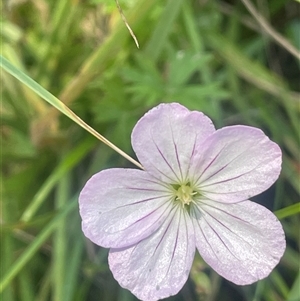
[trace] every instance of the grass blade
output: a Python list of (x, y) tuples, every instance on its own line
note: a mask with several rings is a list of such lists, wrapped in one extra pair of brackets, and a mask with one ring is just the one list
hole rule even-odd
[(20, 70), (15, 67), (7, 60), (4, 57), (0, 56), (0, 64), (5, 70), (27, 86), (31, 89), (37, 94), (57, 109), (72, 120), (83, 128), (98, 139), (110, 147), (139, 168), (143, 169), (140, 163), (139, 163), (121, 150), (100, 134), (87, 124), (72, 111), (62, 102), (32, 79)]
[(275, 214), (278, 218), (278, 219), (282, 219), (293, 215), (298, 214), (300, 213), (300, 203), (297, 203), (276, 211)]
[(56, 168), (53, 172), (38, 190), (33, 199), (29, 205), (24, 211), (22, 215), (20, 220), (23, 221), (28, 222), (33, 216), (45, 200), (48, 195), (59, 180), (79, 162), (91, 149), (95, 142), (88, 138), (88, 139), (82, 141), (80, 145), (72, 150), (66, 156)]

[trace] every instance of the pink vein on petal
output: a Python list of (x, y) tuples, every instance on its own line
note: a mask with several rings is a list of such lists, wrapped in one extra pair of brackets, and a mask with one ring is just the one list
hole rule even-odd
[[(164, 238), (170, 227), (171, 223), (172, 223), (178, 209), (179, 210), (180, 210), (179, 206), (174, 207), (174, 211), (175, 209), (173, 216), (170, 221), (168, 225), (168, 226), (164, 232), (164, 233), (160, 241), (155, 250), (155, 253), (158, 247), (161, 243), (161, 242)], [(168, 268), (164, 277), (164, 279), (167, 275), (171, 266), (173, 258), (174, 258), (174, 254), (176, 249), (178, 238), (179, 227), (179, 223), (178, 222), (178, 226), (177, 230), (175, 246), (173, 250), (172, 256), (172, 260), (171, 258)]]
[(206, 223), (217, 236), (222, 243), (226, 248), (234, 257), (240, 261), (241, 260), (237, 257), (235, 255), (230, 249), (220, 236), (218, 233), (207, 220), (204, 215), (203, 218), (204, 219)]
[[(186, 216), (187, 215), (183, 214), (185, 222), (186, 233), (188, 234), (189, 231), (187, 226), (186, 217)], [(188, 240), (189, 242), (188, 236), (187, 234), (186, 239), (186, 245), (188, 245)], [(187, 251), (186, 254), (185, 259), (187, 259)]]
[[(163, 159), (173, 173), (177, 179), (179, 181), (178, 177), (173, 169), (163, 154), (157, 145), (154, 139), (153, 138), (152, 136), (152, 140), (156, 148)], [(171, 178), (167, 176), (155, 167), (159, 172), (171, 180), (172, 180)]]
[[(146, 267), (149, 263), (149, 262), (154, 256), (159, 246), (163, 240), (165, 235), (169, 228), (171, 223), (172, 223), (173, 220), (176, 212), (176, 209), (174, 205), (172, 209), (171, 208), (170, 215), (173, 211), (173, 215), (169, 222), (167, 227), (164, 232), (159, 242), (155, 248), (153, 253), (151, 257), (150, 255), (145, 265)], [(129, 262), (131, 261), (131, 257), (135, 248), (139, 245), (137, 244), (136, 244), (133, 250), (130, 255), (130, 260), (127, 261)], [(141, 274), (140, 273), (139, 278), (143, 275)]]
[[(205, 203), (204, 205), (215, 209), (220, 211), (238, 220), (248, 224), (251, 225), (253, 225), (247, 221), (244, 220), (237, 216), (233, 215), (232, 214), (228, 212), (223, 209), (221, 209), (217, 207), (213, 206), (210, 204), (206, 202)], [(202, 211), (203, 209), (206, 213), (207, 211), (205, 209), (204, 210), (202, 205)], [(213, 201), (214, 203), (216, 202), (214, 201)], [(222, 202), (221, 204), (223, 204)]]
[[(210, 213), (209, 212), (202, 208), (210, 217), (225, 228), (230, 232), (232, 233), (239, 238), (244, 241), (247, 245), (251, 246), (249, 242), (244, 239), (243, 237), (238, 235), (238, 234), (234, 232), (228, 227), (220, 221), (220, 220), (216, 218)], [(242, 221), (248, 224), (249, 224), (249, 223), (243, 220), (229, 214), (229, 215)], [(220, 210), (223, 212), (225, 211)], [(209, 224), (208, 221), (207, 223)], [(238, 259), (236, 256), (235, 257)], [(214, 206), (213, 208), (215, 208)], [(217, 207), (216, 209), (218, 209)], [(216, 230), (215, 232), (217, 232)]]
[[(262, 162), (256, 166), (252, 168), (252, 169), (245, 172), (237, 176), (231, 178), (216, 182), (201, 186), (201, 188), (203, 188), (218, 184), (223, 183), (225, 183), (235, 179), (237, 179), (249, 173), (250, 173), (255, 170), (261, 165), (264, 163)], [(220, 193), (217, 193), (217, 192), (210, 191), (210, 193), (215, 194), (227, 194), (231, 192)], [(239, 192), (247, 190), (248, 189), (243, 189), (245, 190), (237, 190), (231, 193), (236, 193), (237, 191)], [(232, 161), (228, 164), (226, 165), (221, 169), (223, 169), (229, 165)], [(210, 177), (204, 181), (204, 182), (210, 178), (212, 177), (212, 176)], [(214, 173), (213, 177), (215, 175)]]
[(157, 196), (159, 197), (154, 197), (141, 200), (137, 201), (136, 202), (123, 205), (116, 207), (113, 208), (105, 212), (108, 212), (113, 211), (119, 208), (128, 207), (138, 204), (145, 202), (152, 201), (150, 200), (160, 199), (166, 197), (170, 197), (168, 196)]
[[(172, 257), (170, 261), (168, 269), (166, 273), (167, 275), (168, 273), (170, 268), (173, 260), (177, 244), (178, 240), (179, 226), (180, 224), (181, 214), (180, 212), (179, 224), (178, 222), (177, 228), (176, 239), (174, 248), (172, 253)], [(177, 208), (177, 210), (180, 210), (180, 208)]]
[(166, 191), (164, 190), (153, 189), (145, 188), (127, 187), (124, 189), (139, 191), (148, 191), (157, 192), (161, 192), (166, 193)]
[(176, 209), (178, 209), (174, 206), (173, 205), (172, 211), (175, 210), (171, 219), (168, 224), (168, 225), (161, 238), (158, 244), (155, 249), (155, 253), (157, 249), (161, 243), (165, 236), (167, 231), (168, 231), (169, 228), (173, 220), (176, 213)]
[[(188, 176), (190, 172), (191, 164), (192, 159), (195, 153), (196, 144), (197, 136), (198, 136), (197, 133), (194, 141), (193, 148), (189, 161), (189, 163), (187, 171), (186, 176)], [(196, 184), (197, 180), (196, 182), (193, 184)]]
[[(195, 182), (196, 186), (198, 184), (200, 183), (198, 183), (201, 178), (206, 171), (213, 163), (219, 156), (223, 149), (223, 147), (219, 152), (209, 163), (198, 177), (196, 181)], [(216, 173), (214, 175), (218, 173), (216, 171)]]
[[(249, 147), (251, 148), (246, 149), (232, 159), (226, 164), (216, 172), (208, 177), (208, 178), (204, 180), (204, 182), (208, 180), (217, 174), (225, 168), (229, 166), (240, 157), (251, 150), (253, 147)], [(229, 181), (233, 179), (239, 178), (239, 177), (251, 172), (264, 163), (262, 162), (261, 161), (258, 165), (249, 171), (246, 172), (238, 176), (223, 181), (217, 182), (202, 186), (203, 187), (204, 187), (220, 183)], [(209, 166), (211, 166), (211, 165), (225, 148), (225, 147), (229, 145), (225, 145), (220, 151), (217, 155), (205, 170), (198, 179), (202, 176)]]
[(174, 147), (175, 148), (176, 158), (178, 165), (181, 176), (181, 181), (183, 178), (182, 170), (181, 166), (178, 153), (177, 146), (175, 142), (176, 141), (173, 141)]
[[(136, 224), (149, 216), (160, 209), (162, 209), (160, 208), (166, 204), (164, 203), (162, 204), (154, 210), (149, 213), (146, 215), (137, 220), (123, 229), (119, 230), (120, 231), (115, 231), (115, 233), (121, 232), (129, 228), (133, 225)], [(167, 211), (172, 204), (173, 203), (169, 202), (168, 206), (165, 208), (153, 223), (159, 220), (162, 215)], [(150, 224), (149, 226), (151, 226)]]
[(181, 181), (183, 178), (182, 170), (181, 166), (178, 153), (177, 147), (174, 137), (173, 129), (170, 121), (170, 116), (168, 116), (168, 119), (171, 132), (172, 135), (172, 139), (175, 151), (176, 158), (178, 165), (181, 176)]
[[(209, 241), (204, 233), (204, 232), (200, 224), (199, 223), (198, 219), (195, 217), (194, 216), (194, 220), (198, 225), (198, 227), (202, 233), (203, 236), (207, 243), (210, 247), (211, 251), (214, 253), (215, 257), (219, 259), (218, 255), (215, 253), (214, 249), (211, 245)], [(199, 212), (202, 217), (203, 214), (198, 206), (194, 206), (194, 212), (196, 208)]]
[[(159, 179), (154, 176), (151, 176), (156, 180), (158, 181), (156, 181), (147, 179), (144, 179), (145, 182), (153, 183), (161, 186), (168, 189), (170, 188), (168, 184), (167, 186), (167, 184), (163, 182)], [(163, 172), (162, 174), (164, 175)]]

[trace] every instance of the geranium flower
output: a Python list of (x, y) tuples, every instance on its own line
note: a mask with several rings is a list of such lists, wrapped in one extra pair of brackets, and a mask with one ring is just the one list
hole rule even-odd
[(275, 215), (262, 206), (247, 199), (262, 192), (271, 186), (278, 177), (281, 169), (281, 149), (259, 129), (247, 126), (229, 126), (216, 130), (208, 117), (198, 111), (191, 111), (176, 103), (159, 105), (151, 110), (139, 120), (132, 132), (132, 146), (144, 170), (114, 168), (99, 172), (87, 182), (80, 195), (80, 210), (83, 233), (95, 244), (110, 249), (108, 261), (112, 273), (121, 286), (129, 290), (141, 300), (150, 301), (161, 299), (178, 293), (187, 280), (192, 264), (196, 248), (204, 260), (220, 275), (232, 282), (241, 285), (250, 284), (268, 276), (279, 261), (285, 249), (285, 239), (282, 227)]

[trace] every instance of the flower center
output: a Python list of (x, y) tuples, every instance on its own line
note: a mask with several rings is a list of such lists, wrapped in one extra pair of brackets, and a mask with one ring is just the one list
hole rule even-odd
[(197, 192), (193, 191), (193, 189), (188, 185), (182, 185), (177, 189), (176, 196), (176, 200), (178, 200), (182, 202), (183, 207), (185, 206), (183, 205), (188, 205), (192, 202), (194, 202), (193, 197), (193, 196), (197, 194)]

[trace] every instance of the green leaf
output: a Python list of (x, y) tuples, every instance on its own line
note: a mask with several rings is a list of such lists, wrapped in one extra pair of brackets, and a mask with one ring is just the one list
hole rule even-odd
[(188, 52), (181, 51), (174, 55), (174, 56), (170, 63), (170, 67), (168, 80), (170, 85), (174, 85), (175, 86), (185, 84), (192, 76), (196, 71), (201, 69), (204, 65), (208, 63), (212, 56), (206, 54), (202, 55), (196, 53)]
[(181, 7), (184, 2), (183, 0), (178, 0), (176, 1), (172, 0), (168, 0), (164, 8), (164, 10), (160, 17), (160, 18), (155, 27), (152, 35), (147, 44), (145, 52), (147, 56), (155, 62), (158, 58), (166, 41), (168, 35), (172, 29), (173, 24), (180, 11)]

